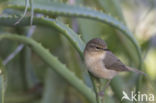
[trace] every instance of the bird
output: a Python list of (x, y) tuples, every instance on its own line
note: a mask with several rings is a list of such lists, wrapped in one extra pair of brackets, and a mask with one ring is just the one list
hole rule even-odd
[(136, 73), (145, 75), (145, 73), (143, 72), (128, 66), (127, 66), (118, 58), (108, 49), (107, 45), (104, 40), (103, 40), (99, 38), (96, 38), (89, 40), (85, 47), (84, 52), (84, 60), (88, 71), (96, 77), (99, 78), (106, 79), (109, 81), (106, 83), (106, 87), (110, 82), (118, 73), (126, 71), (127, 72), (134, 72)]

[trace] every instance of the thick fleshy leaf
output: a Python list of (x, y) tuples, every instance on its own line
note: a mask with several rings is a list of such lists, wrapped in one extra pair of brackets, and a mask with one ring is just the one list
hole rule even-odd
[(94, 92), (88, 87), (79, 79), (70, 71), (69, 70), (66, 66), (59, 61), (58, 58), (57, 58), (51, 54), (48, 50), (43, 47), (43, 46), (32, 39), (27, 38), (22, 36), (15, 35), (11, 35), (3, 34), (5, 35), (0, 35), (0, 40), (3, 39), (7, 39), (17, 41), (19, 41), (28, 45), (35, 51), (35, 53), (39, 55), (42, 60), (50, 66), (52, 70), (53, 70), (66, 80), (67, 80), (68, 84), (69, 83), (85, 96), (91, 103), (95, 103), (95, 101), (96, 101)]

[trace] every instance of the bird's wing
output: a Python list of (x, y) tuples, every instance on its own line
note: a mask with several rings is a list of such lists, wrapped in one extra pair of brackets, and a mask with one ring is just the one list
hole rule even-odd
[(111, 70), (120, 71), (129, 71), (127, 67), (114, 55), (111, 51), (107, 51), (106, 54), (105, 58), (103, 60), (104, 63), (106, 68)]

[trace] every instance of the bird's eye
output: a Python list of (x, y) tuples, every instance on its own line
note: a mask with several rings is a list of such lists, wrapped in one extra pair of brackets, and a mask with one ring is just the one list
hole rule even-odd
[(96, 49), (102, 49), (100, 47), (96, 47)]

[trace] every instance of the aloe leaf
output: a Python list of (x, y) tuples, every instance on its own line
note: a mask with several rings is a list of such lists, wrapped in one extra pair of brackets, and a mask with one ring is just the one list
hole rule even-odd
[[(129, 39), (132, 43), (135, 48), (136, 54), (137, 52), (137, 57), (139, 61), (139, 64), (143, 63), (142, 62), (141, 51), (139, 46), (133, 35), (126, 26), (111, 16), (108, 15), (102, 12), (96, 11), (98, 10), (93, 10), (93, 9), (80, 6), (73, 6), (64, 4), (52, 3), (47, 4), (43, 3), (34, 3), (34, 12), (39, 13), (41, 13), (50, 16), (60, 16), (75, 17), (79, 17), (91, 19), (99, 21), (107, 24), (121, 31), (122, 32), (121, 35), (123, 35)], [(20, 10), (24, 10), (24, 7), (22, 3), (20, 2), (17, 3), (19, 4), (11, 4), (7, 7)]]
[[(118, 18), (120, 21), (125, 22), (122, 12), (121, 5), (120, 6), (121, 2), (122, 1), (116, 0), (98, 0), (99, 4), (107, 14), (110, 14), (114, 17)], [(110, 6), (111, 4), (111, 8)]]
[(79, 79), (71, 72), (70, 72), (68, 68), (63, 64), (54, 56), (46, 49), (38, 43), (32, 39), (24, 37), (24, 36), (13, 35), (9, 35), (5, 34), (6, 35), (0, 35), (0, 39), (8, 39), (16, 41), (19, 41), (28, 45), (37, 53), (35, 54), (38, 54), (42, 60), (50, 66), (52, 70), (54, 70), (56, 72), (66, 80), (74, 87), (86, 97), (91, 103), (95, 103), (96, 101), (94, 92), (89, 88)]
[[(42, 17), (34, 17), (33, 20), (33, 24), (36, 25), (50, 27), (55, 29), (63, 34), (67, 37), (70, 42), (71, 40), (71, 42), (81, 55), (82, 57), (82, 53), (85, 45), (83, 41), (80, 39), (79, 35), (78, 35), (74, 32), (70, 28), (59, 21), (52, 19), (50, 19)], [(18, 21), (18, 17), (0, 17), (0, 25), (7, 26), (14, 26), (13, 23), (14, 25), (14, 21), (15, 23), (17, 19)], [(30, 21), (29, 23), (30, 18), (25, 18), (27, 17), (23, 18), (23, 20), (18, 24), (15, 26), (29, 26)]]
[[(38, 25), (42, 26), (51, 27), (53, 30), (54, 28), (58, 31), (59, 31), (67, 37), (71, 42), (71, 45), (72, 43), (74, 47), (77, 48), (77, 49), (79, 52), (81, 56), (84, 48), (84, 44), (83, 41), (79, 38), (80, 37), (76, 35), (78, 34), (76, 34), (69, 28), (63, 24), (58, 21), (56, 22), (56, 20), (50, 19), (40, 18), (34, 17), (34, 25)], [(15, 21), (19, 18), (15, 17), (0, 17), (0, 25), (7, 26), (13, 26), (14, 22), (17, 22)], [(16, 26), (28, 26), (29, 24), (29, 19), (31, 18), (25, 18)], [(62, 25), (57, 25), (56, 23), (61, 24)], [(121, 89), (120, 87), (115, 88), (118, 89), (118, 88)]]

